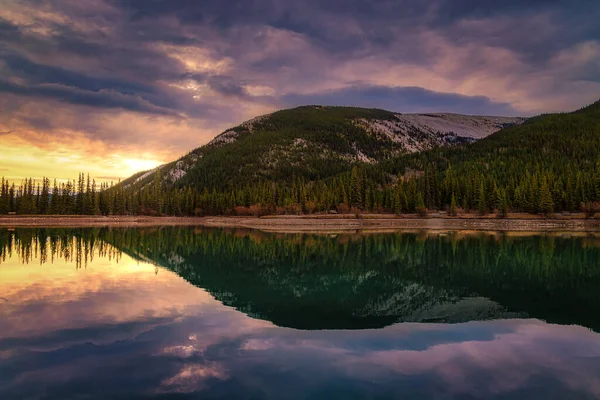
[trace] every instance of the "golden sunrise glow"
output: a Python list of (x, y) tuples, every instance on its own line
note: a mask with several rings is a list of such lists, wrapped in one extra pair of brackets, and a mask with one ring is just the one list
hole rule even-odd
[(30, 177), (34, 179), (40, 179), (44, 177), (55, 178), (60, 182), (76, 178), (80, 172), (88, 174), (98, 182), (116, 182), (120, 179), (124, 179), (140, 171), (152, 169), (170, 160), (174, 155), (169, 155), (161, 159), (159, 155), (148, 153), (141, 153), (137, 158), (123, 152), (106, 155), (102, 154), (103, 146), (97, 146), (99, 153), (94, 153), (92, 145), (91, 149), (71, 148), (63, 146), (50, 149), (34, 146), (15, 135), (7, 135), (2, 140), (2, 148), (0, 152), (0, 175), (12, 182), (19, 184), (23, 177)]
[(128, 165), (130, 169), (137, 171), (142, 171), (151, 169), (155, 168), (161, 164), (158, 160), (140, 159), (123, 159), (124, 164)]
[[(10, 322), (11, 330), (0, 331), (0, 338), (7, 335), (30, 334), (43, 331), (48, 332), (64, 326), (79, 327), (91, 322), (111, 323), (134, 320), (143, 317), (175, 317), (183, 314), (185, 309), (201, 305), (214, 306), (219, 304), (207, 293), (191, 285), (171, 271), (157, 267), (149, 263), (140, 262), (124, 254), (113, 251), (111, 257), (94, 252), (93, 259), (77, 268), (74, 260), (66, 261), (59, 256), (42, 264), (36, 254), (27, 264), (15, 253), (5, 261), (0, 261), (0, 296), (5, 303), (0, 300), (0, 307), (11, 303), (11, 307), (0, 308), (0, 318)], [(46, 307), (45, 318), (19, 318), (19, 314), (29, 305), (38, 305)], [(90, 301), (97, 297), (101, 297), (103, 293), (110, 293), (100, 301)]]
[[(39, 180), (45, 176), (60, 182), (76, 179), (79, 173), (89, 174), (97, 183), (108, 182), (115, 183), (141, 171), (145, 171), (175, 160), (193, 149), (201, 146), (229, 127), (255, 116), (274, 111), (272, 107), (252, 103), (238, 104), (240, 115), (234, 123), (225, 122), (220, 125), (207, 125), (200, 119), (183, 119), (176, 117), (147, 115), (121, 110), (95, 112), (86, 118), (86, 124), (93, 133), (83, 130), (78, 120), (80, 107), (56, 102), (48, 102), (40, 105), (24, 104), (22, 114), (37, 113), (52, 121), (57, 126), (65, 125), (72, 128), (58, 128), (39, 130), (19, 118), (7, 120), (0, 114), (0, 176), (18, 184), (25, 178)], [(227, 102), (214, 99), (214, 103), (225, 107)], [(185, 88), (186, 96), (192, 97), (191, 91)]]

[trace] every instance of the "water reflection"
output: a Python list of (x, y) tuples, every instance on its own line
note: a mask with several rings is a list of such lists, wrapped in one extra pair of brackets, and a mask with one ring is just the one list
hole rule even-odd
[(600, 270), (597, 266), (600, 259), (599, 240), (592, 236), (575, 237), (539, 236), (514, 237), (505, 235), (475, 234), (426, 235), (408, 234), (320, 236), (310, 235), (276, 235), (245, 231), (222, 231), (171, 227), (159, 229), (116, 229), (22, 230), (1, 233), (0, 259), (16, 252), (18, 259), (27, 264), (34, 253), (40, 263), (60, 257), (82, 269), (95, 257), (101, 257), (109, 263), (118, 262), (123, 253), (135, 259), (171, 270), (194, 285), (205, 289), (220, 301), (253, 317), (268, 320), (279, 326), (307, 329), (350, 329), (382, 327), (397, 322), (459, 322), (502, 318), (533, 317), (552, 322), (583, 325), (598, 331), (600, 325)]
[[(234, 232), (167, 228), (143, 230), (96, 229), (0, 231), (0, 369), (0, 398), (169, 398), (177, 392), (183, 398), (597, 398), (600, 394), (600, 336), (588, 328), (597, 329), (598, 273), (595, 266), (600, 251), (593, 238), (529, 237), (520, 238), (494, 235), (404, 235), (350, 236), (272, 235), (240, 231)], [(548, 325), (540, 319), (583, 326)], [(380, 328), (336, 331), (331, 328)]]

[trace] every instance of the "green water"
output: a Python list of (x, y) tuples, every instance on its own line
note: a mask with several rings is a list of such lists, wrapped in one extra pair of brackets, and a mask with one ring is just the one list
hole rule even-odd
[(36, 229), (0, 230), (0, 398), (277, 398), (541, 398), (598, 398), (600, 389), (600, 238), (593, 235), (526, 235), (447, 233), (345, 234), (333, 235), (271, 234), (254, 231), (167, 227), (143, 229)]

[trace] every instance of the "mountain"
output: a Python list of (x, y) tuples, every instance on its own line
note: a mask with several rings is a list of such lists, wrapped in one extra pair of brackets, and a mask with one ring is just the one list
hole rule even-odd
[(181, 159), (157, 169), (135, 175), (113, 189), (100, 194), (100, 212), (104, 214), (199, 215), (232, 214), (242, 215), (291, 214), (336, 211), (341, 212), (414, 213), (427, 214), (427, 210), (448, 210), (452, 215), (465, 211), (484, 215), (495, 212), (501, 217), (512, 211), (549, 215), (555, 212), (584, 212), (589, 218), (600, 212), (600, 101), (574, 112), (541, 115), (530, 119), (462, 116), (450, 114), (397, 114), (381, 110), (338, 107), (300, 107), (259, 117), (224, 132), (208, 144), (193, 151)]
[[(257, 117), (225, 131), (204, 146), (196, 149), (180, 159), (160, 167), (164, 182), (181, 186), (192, 185), (200, 188), (227, 187), (239, 182), (257, 182), (263, 180), (287, 181), (293, 176), (312, 180), (335, 175), (348, 170), (354, 165), (362, 163), (372, 164), (401, 155), (442, 147), (452, 147), (473, 142), (506, 127), (524, 123), (524, 118), (472, 116), (453, 114), (400, 114), (382, 110), (344, 107), (304, 106)], [(156, 169), (137, 174), (123, 182), (125, 186), (150, 184)]]
[[(491, 211), (498, 207), (502, 196), (509, 209), (534, 213), (547, 213), (553, 211), (578, 211), (582, 208), (589, 208), (588, 204), (600, 201), (600, 101), (571, 113), (545, 114), (529, 119), (523, 124), (503, 129), (477, 142), (460, 149), (441, 148), (397, 158), (378, 166), (376, 173), (371, 174), (379, 185), (387, 185), (391, 181), (386, 178), (377, 180), (377, 176), (386, 177), (405, 174), (408, 170), (422, 173), (410, 182), (411, 190), (421, 191), (426, 208), (440, 209), (449, 205), (453, 193), (458, 206), (470, 210)], [(596, 204), (591, 211), (600, 211)]]

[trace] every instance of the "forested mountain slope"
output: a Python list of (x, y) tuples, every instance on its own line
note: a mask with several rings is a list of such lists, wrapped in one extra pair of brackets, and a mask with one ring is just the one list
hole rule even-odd
[[(288, 181), (293, 177), (313, 180), (339, 174), (360, 163), (371, 164), (397, 156), (439, 147), (451, 147), (472, 142), (504, 127), (522, 123), (524, 118), (468, 116), (453, 114), (397, 114), (383, 110), (342, 107), (306, 106), (258, 117), (226, 131), (216, 137), (206, 145), (194, 150), (184, 157), (160, 168), (164, 183), (180, 186), (190, 185), (198, 188), (221, 189), (237, 185), (241, 182)], [(125, 186), (138, 184), (145, 185), (152, 182), (154, 170), (138, 174), (124, 182)]]
[[(495, 211), (504, 216), (509, 210), (545, 214), (555, 211), (593, 210), (600, 197), (600, 101), (575, 112), (543, 115), (522, 122), (515, 119), (498, 119), (493, 123), (509, 126), (478, 141), (473, 137), (493, 130), (492, 118), (443, 115), (402, 116), (384, 111), (347, 108), (300, 107), (257, 118), (224, 133), (207, 145), (196, 150), (177, 162), (133, 178), (109, 192), (108, 205), (125, 212), (185, 215), (290, 213), (308, 213), (328, 210), (409, 213), (423, 213), (428, 209), (447, 209), (452, 214), (460, 210), (477, 211), (483, 214)], [(442, 124), (454, 124), (453, 133), (428, 130), (415, 124), (432, 118)], [(385, 134), (377, 130), (394, 125)], [(409, 128), (402, 128), (409, 118), (412, 122)], [(472, 132), (475, 126), (479, 127), (478, 135)]]
[(466, 209), (476, 209), (485, 212), (503, 205), (515, 210), (531, 212), (547, 212), (559, 210), (579, 211), (581, 204), (600, 200), (600, 101), (575, 112), (543, 115), (530, 119), (521, 125), (502, 130), (482, 140), (460, 149), (438, 149), (405, 157), (397, 157), (369, 173), (377, 183), (385, 185), (393, 182), (388, 177), (397, 175), (404, 176), (410, 171), (418, 171), (417, 179), (403, 180), (399, 186), (400, 192), (412, 192), (416, 202), (420, 191), (426, 207), (439, 209), (451, 204), (453, 193), (457, 205)]

